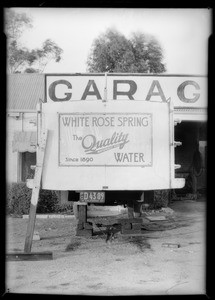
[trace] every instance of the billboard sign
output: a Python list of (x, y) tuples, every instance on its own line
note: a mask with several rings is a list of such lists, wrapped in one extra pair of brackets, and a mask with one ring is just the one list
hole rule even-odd
[(207, 77), (203, 76), (179, 75), (173, 75), (131, 74), (120, 74), (108, 73), (107, 75), (103, 74), (45, 74), (46, 100), (48, 103), (59, 102), (66, 102), (86, 100), (136, 100), (152, 102), (166, 102), (172, 99), (175, 108), (207, 108)]
[(59, 166), (105, 166), (150, 166), (152, 163), (152, 114), (142, 113), (61, 113), (59, 116)]
[(74, 101), (51, 103), (43, 103), (42, 108), (42, 117), (44, 129), (48, 130), (48, 135), (42, 180), (42, 189), (89, 191), (114, 190), (147, 190), (183, 187), (182, 181), (174, 177), (175, 172), (174, 149), (174, 126), (172, 104), (167, 102), (130, 101), (120, 100), (118, 101)]

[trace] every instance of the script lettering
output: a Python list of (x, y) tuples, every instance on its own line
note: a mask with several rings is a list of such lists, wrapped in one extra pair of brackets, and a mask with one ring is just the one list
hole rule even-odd
[(121, 132), (120, 134), (115, 132), (112, 134), (111, 138), (110, 138), (99, 140), (96, 139), (95, 135), (91, 134), (85, 136), (82, 140), (82, 146), (87, 154), (98, 154), (109, 150), (114, 148), (119, 147), (119, 149), (123, 149), (124, 145), (129, 142), (128, 138), (128, 134), (125, 134)]

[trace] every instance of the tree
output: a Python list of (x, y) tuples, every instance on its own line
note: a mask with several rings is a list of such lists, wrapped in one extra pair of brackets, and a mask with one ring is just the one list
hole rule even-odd
[(25, 72), (29, 73), (36, 72), (40, 73), (44, 71), (44, 69), (48, 63), (52, 60), (59, 62), (63, 51), (55, 42), (48, 38), (43, 44), (41, 48), (30, 50), (25, 47), (21, 45), (19, 40), (25, 30), (32, 27), (32, 20), (24, 13), (17, 13), (11, 9), (7, 9), (5, 13), (5, 30), (7, 37), (7, 61), (8, 71), (11, 73), (18, 73)]
[(93, 43), (90, 54), (87, 61), (88, 71), (91, 72), (119, 72), (142, 73), (161, 73), (166, 71), (165, 66), (162, 62), (163, 56), (161, 47), (158, 42), (155, 38), (151, 36), (147, 36), (141, 33), (134, 33), (129, 40), (123, 35), (117, 31), (112, 29), (108, 29), (105, 33), (96, 38)]
[(10, 9), (6, 9), (5, 14), (5, 30), (7, 34), (7, 38), (12, 41), (16, 40), (22, 35), (23, 31), (27, 28), (32, 28), (32, 20), (24, 13), (16, 13), (14, 10)]
[[(41, 70), (38, 72), (43, 72), (46, 66), (50, 61), (54, 60), (55, 62), (59, 62), (61, 59), (61, 55), (63, 51), (57, 44), (50, 39), (47, 39), (43, 44), (41, 49), (37, 49), (33, 50), (29, 53), (28, 59), (28, 63), (31, 68), (30, 69), (33, 70), (32, 66), (37, 69), (34, 69), (35, 70)], [(29, 71), (29, 69), (29, 68), (25, 70), (25, 72)]]

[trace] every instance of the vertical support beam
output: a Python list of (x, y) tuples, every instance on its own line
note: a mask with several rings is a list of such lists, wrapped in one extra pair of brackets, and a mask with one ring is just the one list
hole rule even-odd
[(78, 208), (78, 216), (79, 222), (81, 222), (86, 223), (87, 221), (87, 205), (79, 205)]
[(128, 218), (131, 219), (129, 218), (134, 218), (134, 205), (132, 200), (128, 200), (127, 204), (128, 208)]
[(76, 231), (76, 235), (79, 236), (92, 236), (93, 232), (93, 229), (91, 224), (87, 223), (87, 203), (81, 203), (79, 202), (77, 206), (78, 210), (78, 222)]
[(26, 236), (25, 240), (24, 251), (26, 253), (30, 253), (32, 245), (34, 229), (35, 225), (36, 213), (37, 205), (38, 201), (41, 182), (43, 164), (45, 152), (47, 137), (47, 131), (44, 131), (41, 136), (41, 139), (38, 151), (37, 164), (36, 166), (34, 179), (33, 184), (30, 209), (28, 224)]
[(140, 217), (141, 215), (141, 208), (142, 202), (138, 202), (136, 199), (134, 202), (134, 217)]

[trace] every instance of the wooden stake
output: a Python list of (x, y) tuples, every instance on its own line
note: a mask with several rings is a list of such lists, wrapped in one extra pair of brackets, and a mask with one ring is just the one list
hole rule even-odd
[(36, 214), (37, 205), (38, 201), (41, 182), (42, 172), (43, 165), (45, 152), (47, 137), (47, 131), (43, 131), (38, 151), (37, 164), (35, 170), (35, 174), (33, 184), (30, 209), (28, 224), (26, 236), (25, 241), (24, 252), (26, 253), (30, 253), (31, 251), (33, 236), (35, 224)]
[[(29, 254), (31, 251), (32, 244), (33, 238), (34, 229), (35, 225), (36, 215), (37, 204), (35, 205), (34, 206), (31, 202), (30, 209), (30, 211), (27, 230), (25, 241), (24, 252)], [(39, 196), (34, 195), (33, 197), (35, 198)], [(33, 195), (34, 191), (34, 189), (32, 192)]]

